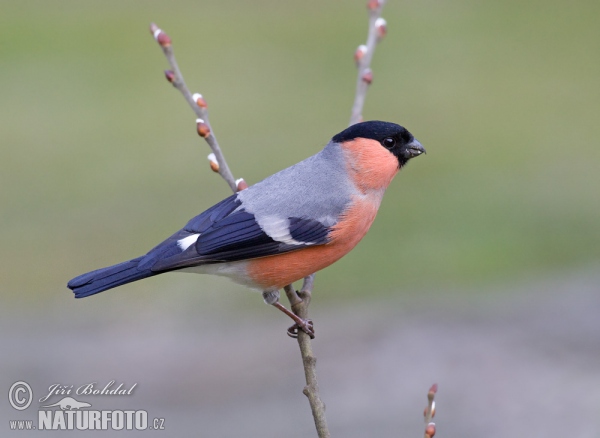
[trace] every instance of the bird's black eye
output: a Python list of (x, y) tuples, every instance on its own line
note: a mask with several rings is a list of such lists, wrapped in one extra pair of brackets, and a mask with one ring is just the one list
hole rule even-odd
[(395, 146), (396, 145), (396, 141), (395, 139), (391, 137), (387, 137), (382, 141), (382, 145), (387, 148), (391, 148)]

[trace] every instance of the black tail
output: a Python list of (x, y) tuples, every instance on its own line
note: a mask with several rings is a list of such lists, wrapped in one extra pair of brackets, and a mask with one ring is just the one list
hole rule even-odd
[(145, 257), (144, 256), (112, 266), (96, 270), (79, 276), (69, 281), (68, 286), (75, 294), (75, 298), (82, 298), (128, 283), (152, 276), (158, 274), (148, 269), (139, 269), (138, 264)]

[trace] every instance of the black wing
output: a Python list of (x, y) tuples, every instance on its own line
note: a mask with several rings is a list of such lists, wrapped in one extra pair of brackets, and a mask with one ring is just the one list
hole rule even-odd
[[(294, 243), (276, 241), (261, 228), (253, 214), (246, 212), (237, 197), (233, 195), (194, 218), (180, 231), (152, 250), (143, 262), (145, 266), (150, 265), (153, 272), (177, 269), (203, 264), (236, 261), (268, 256), (297, 250), (307, 246), (327, 243), (330, 228), (315, 220), (302, 218), (289, 218), (289, 231)], [(181, 239), (195, 234), (200, 234), (195, 242), (183, 251), (177, 243)]]
[[(295, 217), (289, 218), (289, 234), (293, 240), (287, 243), (276, 241), (261, 229), (253, 214), (244, 211), (240, 201), (233, 195), (192, 219), (184, 228), (151, 250), (147, 255), (119, 264), (84, 274), (71, 280), (68, 284), (78, 298), (89, 296), (120, 285), (155, 275), (162, 272), (203, 264), (248, 259), (283, 253), (299, 249), (311, 245), (326, 244), (330, 229), (316, 220)], [(183, 245), (182, 239), (190, 238), (192, 243)]]

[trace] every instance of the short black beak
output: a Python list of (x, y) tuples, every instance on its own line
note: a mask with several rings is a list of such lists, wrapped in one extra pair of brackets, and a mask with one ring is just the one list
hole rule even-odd
[(411, 158), (413, 158), (427, 152), (420, 142), (415, 139), (413, 139), (413, 141), (408, 144), (407, 143), (406, 149)]
[(420, 142), (413, 138), (412, 142), (403, 145), (398, 154), (398, 159), (401, 165), (403, 165), (411, 159), (420, 155), (426, 153), (425, 149)]

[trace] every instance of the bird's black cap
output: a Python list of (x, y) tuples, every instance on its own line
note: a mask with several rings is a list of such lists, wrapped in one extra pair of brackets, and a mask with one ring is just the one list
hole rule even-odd
[(332, 141), (339, 143), (353, 140), (357, 138), (373, 139), (377, 141), (397, 157), (400, 165), (404, 165), (408, 160), (426, 152), (423, 147), (406, 128), (400, 125), (393, 123), (381, 121), (367, 121), (352, 125), (332, 138)]
[(406, 142), (410, 142), (413, 138), (409, 131), (397, 124), (383, 121), (367, 121), (352, 125), (332, 138), (333, 142), (343, 142), (355, 139), (356, 138), (365, 138), (380, 141), (387, 137), (395, 137), (397, 136), (404, 137)]

